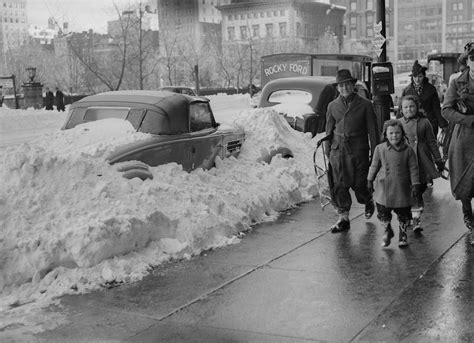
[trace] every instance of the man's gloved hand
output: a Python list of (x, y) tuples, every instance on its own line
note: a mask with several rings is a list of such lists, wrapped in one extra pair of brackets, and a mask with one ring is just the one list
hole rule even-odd
[(438, 172), (441, 173), (444, 171), (445, 167), (445, 163), (441, 160), (435, 162)]
[(420, 190), (421, 185), (420, 184), (416, 184), (411, 186), (411, 195), (413, 198), (417, 198), (421, 193), (421, 188)]
[(374, 193), (374, 186), (373, 181), (368, 180), (367, 183), (367, 188), (370, 193)]

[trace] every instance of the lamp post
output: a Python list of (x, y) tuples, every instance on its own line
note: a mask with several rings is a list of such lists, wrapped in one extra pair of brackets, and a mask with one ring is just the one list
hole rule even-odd
[(34, 81), (36, 75), (37, 67), (27, 66), (26, 71), (29, 81), (23, 84), (22, 86), (24, 90), (24, 108), (28, 108), (32, 107), (36, 109), (42, 108), (43, 106), (42, 87), (44, 86), (40, 83)]

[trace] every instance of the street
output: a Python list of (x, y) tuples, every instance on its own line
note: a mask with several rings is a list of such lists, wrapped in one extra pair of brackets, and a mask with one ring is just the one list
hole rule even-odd
[[(381, 248), (382, 230), (375, 216), (367, 222), (363, 217), (363, 205), (353, 205), (351, 231), (332, 235), (328, 229), (337, 217), (331, 208), (321, 212), (318, 199), (282, 214), (277, 222), (257, 226), (237, 244), (206, 252), (189, 260), (178, 261), (161, 266), (140, 282), (80, 296), (66, 296), (61, 299), (61, 307), (49, 308), (66, 316), (68, 323), (53, 330), (38, 334), (36, 338), (42, 342), (132, 341), (137, 342), (299, 342), (322, 341), (350, 342), (354, 341), (415, 342), (470, 342), (474, 340), (472, 291), (473, 249), (469, 247), (459, 205), (451, 196), (448, 182), (438, 179), (425, 195), (424, 232), (418, 236), (410, 232), (408, 249), (398, 249), (396, 236), (388, 248)], [(394, 228), (399, 225), (393, 220)]]

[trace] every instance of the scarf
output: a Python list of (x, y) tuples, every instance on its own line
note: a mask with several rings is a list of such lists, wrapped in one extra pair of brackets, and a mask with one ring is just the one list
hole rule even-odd
[(423, 83), (421, 83), (418, 85), (413, 82), (413, 86), (417, 94), (420, 95), (422, 93), (423, 89)]

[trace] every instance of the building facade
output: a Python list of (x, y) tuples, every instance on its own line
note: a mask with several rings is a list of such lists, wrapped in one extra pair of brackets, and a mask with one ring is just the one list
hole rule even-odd
[(256, 44), (266, 44), (271, 51), (271, 45), (282, 46), (299, 46), (312, 45), (315, 49), (311, 53), (325, 52), (329, 51), (317, 51), (319, 46), (323, 45), (323, 36), (329, 32), (335, 35), (339, 45), (342, 44), (344, 28), (343, 24), (344, 8), (326, 3), (303, 0), (278, 0), (270, 1), (266, 0), (248, 1), (233, 0), (231, 4), (218, 7), (222, 14), (222, 38), (223, 44), (236, 44), (250, 40)]
[(0, 18), (1, 22), (0, 27), (0, 47), (3, 53), (10, 49), (16, 48), (24, 44), (28, 41), (28, 31), (27, 10), (26, 8), (27, 0), (3, 0), (0, 4)]

